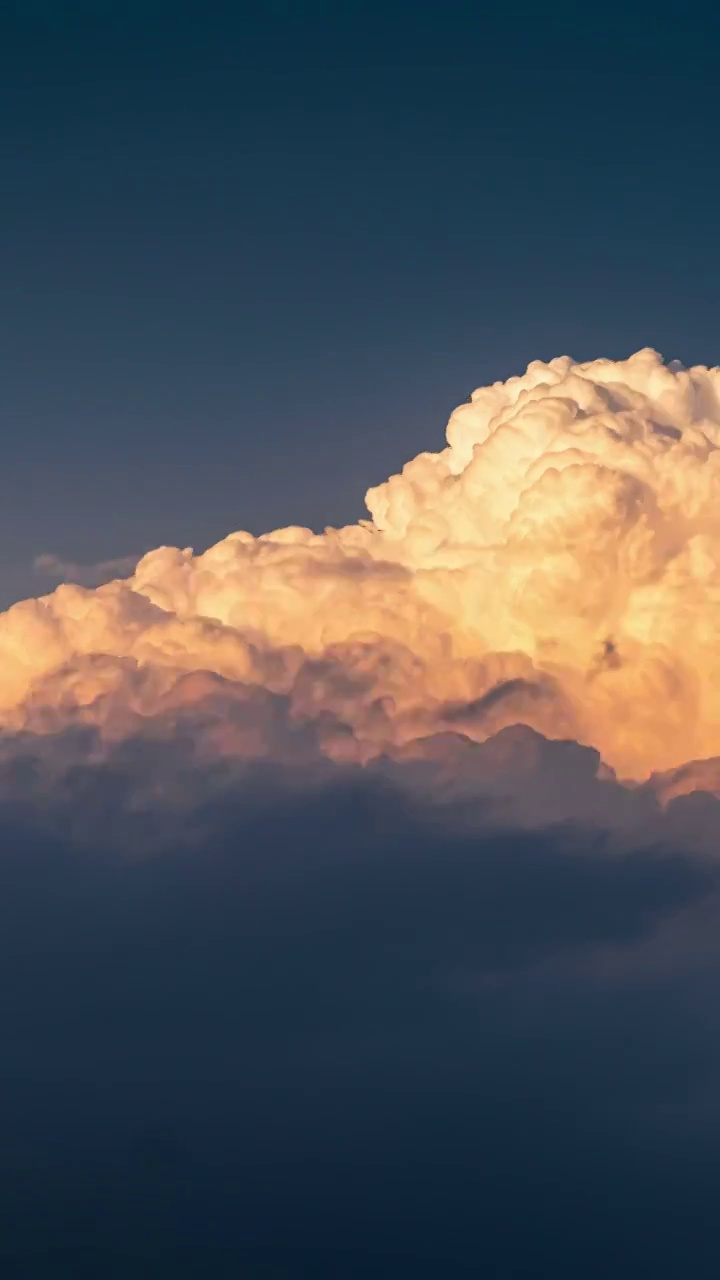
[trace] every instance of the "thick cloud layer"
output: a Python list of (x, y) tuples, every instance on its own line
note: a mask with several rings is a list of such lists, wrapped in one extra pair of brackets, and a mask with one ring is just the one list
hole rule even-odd
[[(234, 775), (188, 767), (186, 743), (125, 742), (100, 769), (82, 763), (68, 769), (45, 813), (29, 759), (24, 758), (0, 813), (0, 1015), (3, 1029), (0, 1177), (3, 1274), (24, 1276), (204, 1275), (320, 1280), (457, 1276), (592, 1278), (652, 1276), (714, 1275), (716, 1153), (719, 1139), (718, 859), (688, 849), (690, 796), (658, 810), (653, 795), (597, 780), (583, 750), (512, 730), (475, 749), (484, 754), (483, 777), (516, 782), (518, 824), (497, 820), (491, 795), (424, 796), (412, 761), (387, 768), (333, 765), (303, 775), (255, 760)], [(553, 821), (553, 804), (568, 786), (595, 798), (595, 820)], [(522, 827), (522, 794), (549, 792), (546, 820)], [(188, 795), (184, 813), (157, 798), (163, 775)], [(624, 798), (635, 811), (634, 826), (601, 821)], [(702, 831), (718, 831), (719, 802), (703, 796)], [(154, 857), (133, 857), (158, 813)], [(136, 803), (139, 776), (155, 799), (148, 809)], [(151, 765), (168, 750), (174, 768)]]
[(719, 1129), (720, 791), (718, 454), (720, 370), (667, 368), (649, 351), (627, 362), (533, 364), (524, 377), (480, 391), (451, 418), (445, 451), (420, 457), (367, 497), (373, 520), (341, 530), (234, 534), (202, 555), (163, 547), (141, 559), (132, 578), (89, 589), (72, 584), (0, 617), (0, 1020), (3, 1030), (0, 1266), (7, 1275), (312, 1277), (557, 1277), (716, 1276), (716, 1194)]
[[(507, 725), (524, 724), (551, 738), (568, 738), (593, 747), (618, 775), (639, 780), (720, 755), (720, 369), (668, 367), (649, 349), (623, 361), (533, 363), (524, 376), (479, 390), (451, 416), (444, 450), (419, 456), (366, 497), (372, 520), (318, 535), (295, 527), (258, 537), (236, 532), (201, 555), (165, 546), (144, 556), (132, 577), (90, 589), (64, 584), (51, 595), (17, 604), (0, 618), (0, 717), (7, 731), (52, 732), (80, 723), (95, 725), (106, 742), (144, 733), (153, 719), (181, 715), (203, 701), (226, 707), (208, 749), (219, 755), (250, 757), (292, 753), (308, 729), (321, 754), (336, 760), (361, 762), (407, 750), (440, 733), (482, 743)], [(700, 785), (714, 787), (720, 771), (706, 764)], [(694, 773), (684, 771), (684, 790), (694, 788)]]

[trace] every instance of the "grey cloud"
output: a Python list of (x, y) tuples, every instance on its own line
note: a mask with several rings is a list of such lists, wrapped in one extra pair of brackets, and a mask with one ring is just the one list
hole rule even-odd
[(47, 577), (64, 582), (79, 584), (88, 587), (96, 587), (116, 579), (128, 577), (133, 573), (140, 557), (136, 555), (116, 558), (91, 564), (80, 564), (66, 560), (52, 553), (37, 555), (33, 563), (34, 571)]
[[(82, 724), (58, 737), (26, 734), (0, 752), (0, 1011), (3, 1029), (0, 1178), (6, 1220), (0, 1252), (8, 1275), (24, 1266), (112, 1276), (112, 1255), (183, 1277), (210, 1255), (215, 1274), (344, 1277), (388, 1276), (545, 1275), (603, 1280), (640, 1241), (656, 1276), (675, 1277), (678, 1260), (703, 1247), (709, 1166), (719, 1134), (720, 1025), (716, 1013), (719, 866), (693, 843), (681, 796), (663, 811), (647, 788), (629, 792), (599, 773), (596, 753), (516, 727), (481, 745), (451, 734), (426, 741), (424, 757), (379, 761), (369, 768), (333, 764), (313, 747), (312, 725), (293, 759), (207, 760), (196, 748), (208, 726), (231, 706), (225, 693), (217, 706), (194, 707), (100, 753), (97, 733)], [(691, 805), (704, 804), (702, 831), (720, 830), (720, 803), (695, 794)], [(269, 701), (279, 739), (289, 730), (287, 698)], [(441, 771), (471, 781), (448, 805)], [(589, 1248), (601, 1200), (603, 1237)]]
[(480, 721), (490, 712), (506, 702), (520, 698), (537, 701), (553, 696), (554, 692), (548, 681), (532, 680), (520, 677), (499, 682), (481, 696), (468, 702), (447, 703), (440, 711), (440, 718), (450, 723), (475, 720)]

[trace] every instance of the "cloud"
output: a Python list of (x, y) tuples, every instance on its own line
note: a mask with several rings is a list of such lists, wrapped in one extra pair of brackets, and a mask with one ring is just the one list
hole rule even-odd
[(45, 576), (63, 581), (94, 587), (114, 580), (129, 577), (133, 572), (140, 557), (134, 556), (115, 558), (89, 565), (82, 565), (65, 560), (51, 553), (38, 555), (32, 564), (36, 572)]
[[(333, 721), (322, 749), (361, 762), (402, 750), (412, 741), (459, 726), (477, 743), (518, 721), (551, 738), (571, 738), (594, 748), (618, 775), (638, 781), (720, 753), (717, 497), (720, 453), (720, 370), (668, 365), (647, 349), (624, 361), (535, 361), (523, 376), (477, 390), (449, 419), (446, 448), (419, 456), (366, 496), (371, 519), (320, 534), (295, 526), (256, 537), (238, 531), (197, 557), (190, 549), (162, 547), (143, 556), (129, 577), (92, 588), (67, 583), (40, 599), (20, 602), (0, 617), (0, 720), (10, 732), (39, 722), (42, 698), (50, 720), (84, 711), (100, 728), (109, 679), (129, 718), (153, 716), (160, 685), (165, 703), (191, 696), (187, 673), (213, 673), (228, 683), (286, 698), (298, 723)], [(89, 581), (131, 570), (128, 560), (82, 569), (42, 556), (43, 570)]]
[(49, 1267), (111, 1275), (110, 1253), (180, 1275), (200, 1266), (215, 1273), (341, 1276), (582, 1275), (589, 1280), (643, 1268), (658, 1276), (703, 1275), (702, 1248), (715, 1240), (714, 1161), (720, 1131), (719, 906), (720, 787), (717, 505), (720, 371), (668, 366), (647, 350), (626, 361), (533, 363), (523, 377), (480, 390), (451, 417), (442, 451), (421, 455), (367, 496), (371, 519), (343, 529), (235, 533), (203, 554), (165, 546), (143, 556), (129, 577), (91, 587), (69, 582), (0, 616), (0, 941), (3, 1062), (1, 1175), (7, 1274), (42, 1244)]
[[(5, 1217), (1, 1255), (8, 1271), (38, 1249), (37, 1265), (108, 1273), (115, 1253), (190, 1275), (201, 1257), (242, 1276), (272, 1265), (283, 1275), (464, 1275), (482, 1263), (503, 1278), (542, 1264), (560, 1277), (577, 1275), (576, 1252), (602, 1219), (601, 1245), (582, 1274), (601, 1277), (628, 1241), (646, 1240), (655, 1275), (672, 1275), (692, 1207), (691, 1248), (701, 1249), (705, 1159), (717, 1140), (718, 862), (683, 846), (668, 823), (675, 801), (639, 832), (587, 820), (499, 822), (491, 795), (429, 795), (409, 762), (363, 767), (334, 764), (319, 752), (317, 772), (252, 759), (230, 773), (192, 761), (183, 733), (162, 743), (123, 739), (112, 758), (88, 767), (66, 736), (67, 767), (52, 789), (33, 775), (58, 763), (59, 751), (17, 765), (0, 812), (0, 960), (9, 979), (0, 991), (4, 1051), (0, 1171)], [(523, 772), (523, 794), (539, 793), (558, 769), (560, 745), (509, 734), (473, 749), (494, 754), (496, 787)], [(584, 750), (566, 743), (567, 779), (603, 790), (591, 767)], [(192, 797), (182, 808), (158, 787), (164, 776)], [(154, 813), (157, 817), (153, 857), (142, 845)], [(34, 795), (54, 797), (44, 814)]]

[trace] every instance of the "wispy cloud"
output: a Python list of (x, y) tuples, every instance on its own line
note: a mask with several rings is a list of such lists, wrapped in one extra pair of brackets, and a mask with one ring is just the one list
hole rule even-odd
[(110, 581), (129, 576), (133, 573), (140, 557), (136, 555), (125, 556), (85, 565), (66, 560), (52, 553), (44, 553), (34, 558), (33, 567), (36, 573), (64, 582), (71, 582), (90, 587), (95, 587)]

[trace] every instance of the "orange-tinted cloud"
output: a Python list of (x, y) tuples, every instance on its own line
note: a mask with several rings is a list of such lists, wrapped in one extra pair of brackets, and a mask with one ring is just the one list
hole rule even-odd
[(243, 730), (219, 719), (214, 742), (219, 753), (264, 756), (277, 749), (277, 727), (267, 709), (279, 697), (299, 735), (311, 726), (323, 755), (362, 764), (438, 734), (459, 734), (479, 743), (515, 723), (595, 748), (612, 770), (637, 780), (720, 754), (720, 369), (684, 369), (647, 350), (623, 361), (533, 363), (522, 377), (481, 389), (449, 419), (445, 449), (420, 455), (366, 496), (371, 519), (320, 534), (288, 527), (257, 538), (238, 531), (197, 557), (188, 549), (162, 547), (143, 556), (131, 577), (91, 589), (65, 584), (50, 595), (19, 603), (0, 617), (0, 720), (8, 731), (49, 732), (80, 720), (114, 742), (209, 694), (228, 708), (246, 707)]

